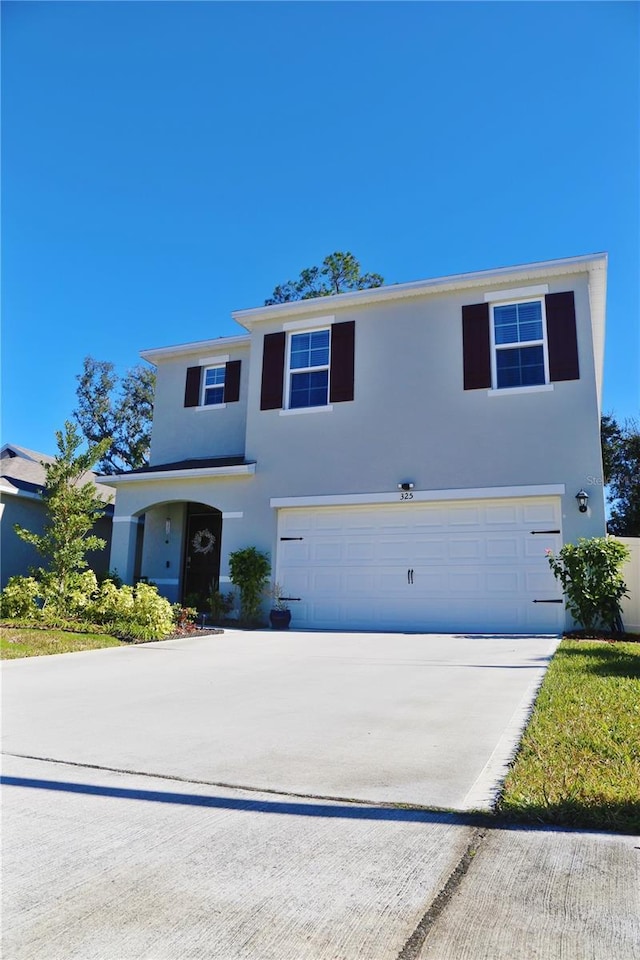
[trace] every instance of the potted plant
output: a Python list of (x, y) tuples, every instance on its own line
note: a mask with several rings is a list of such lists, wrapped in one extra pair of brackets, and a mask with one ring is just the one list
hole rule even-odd
[(288, 598), (284, 594), (284, 590), (280, 584), (274, 583), (271, 590), (271, 596), (273, 601), (269, 616), (272, 629), (279, 630), (285, 630), (289, 628), (291, 617), (291, 612), (287, 602)]

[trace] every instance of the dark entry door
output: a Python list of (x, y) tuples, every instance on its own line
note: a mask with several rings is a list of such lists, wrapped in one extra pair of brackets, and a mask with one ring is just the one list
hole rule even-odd
[(193, 512), (188, 514), (183, 583), (183, 599), (191, 605), (205, 606), (212, 591), (218, 590), (219, 581), (222, 516), (221, 511)]

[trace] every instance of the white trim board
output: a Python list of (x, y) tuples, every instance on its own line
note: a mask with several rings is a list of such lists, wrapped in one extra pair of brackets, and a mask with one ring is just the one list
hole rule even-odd
[[(481, 488), (413, 491), (413, 498), (405, 504), (410, 510), (410, 502), (429, 502), (462, 500), (515, 498), (539, 496), (559, 496), (565, 494), (565, 484), (538, 485)], [(335, 506), (400, 502), (400, 490), (392, 493), (352, 494), (307, 497), (270, 498), (270, 507), (277, 508), (315, 506)]]
[(181, 470), (171, 470), (131, 475), (109, 476), (100, 477), (100, 482), (107, 486), (123, 485), (134, 482), (153, 482), (177, 479), (190, 480), (208, 477), (241, 476), (255, 475), (255, 463), (225, 467), (205, 468), (197, 468)]

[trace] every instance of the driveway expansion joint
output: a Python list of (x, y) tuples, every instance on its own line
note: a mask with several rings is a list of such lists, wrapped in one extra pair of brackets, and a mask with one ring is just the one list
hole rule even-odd
[(424, 944), (435, 922), (451, 901), (468, 870), (475, 858), (487, 834), (487, 830), (475, 829), (462, 856), (452, 872), (444, 886), (437, 895), (398, 955), (397, 960), (417, 960)]
[(82, 769), (164, 780), (171, 782), (182, 783), (257, 794), (265, 794), (289, 798), (321, 801), (380, 809), (430, 813), (442, 818), (442, 822), (452, 821), (461, 826), (494, 825), (496, 819), (491, 813), (477, 812), (402, 802), (368, 800), (368, 799), (309, 793), (295, 792), (265, 787), (214, 781), (103, 765), (5, 751), (1, 751), (0, 755), (10, 757)]

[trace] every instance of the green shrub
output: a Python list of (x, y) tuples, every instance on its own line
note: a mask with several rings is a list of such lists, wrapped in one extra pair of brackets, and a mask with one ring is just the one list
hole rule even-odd
[[(0, 597), (0, 614), (6, 619), (43, 622), (48, 626), (64, 626), (70, 621), (107, 626), (111, 632), (128, 639), (162, 639), (174, 631), (174, 612), (169, 601), (159, 595), (156, 586), (139, 582), (135, 588), (127, 585), (119, 587), (111, 580), (105, 580), (99, 587), (93, 571), (86, 571), (70, 578), (66, 592), (61, 597), (45, 575), (39, 583), (34, 577), (12, 577)], [(196, 611), (185, 611), (188, 616)], [(44, 601), (41, 609), (39, 602)]]
[(107, 580), (96, 591), (92, 600), (86, 607), (85, 614), (93, 622), (107, 625), (119, 636), (125, 636), (129, 638), (160, 639), (172, 633), (174, 626), (174, 614), (170, 602), (159, 595), (155, 585), (139, 582), (135, 588), (127, 585), (118, 588), (114, 582)]
[(96, 577), (93, 571), (87, 570), (73, 578), (67, 590), (63, 603), (58, 602), (54, 605), (56, 609), (64, 606), (65, 616), (85, 618), (88, 610), (92, 603), (98, 587)]
[(154, 637), (158, 639), (171, 633), (174, 627), (174, 622), (171, 604), (167, 599), (160, 596), (156, 587), (146, 583), (138, 583), (134, 591), (133, 606), (131, 621), (147, 631)]
[(214, 620), (222, 620), (230, 613), (233, 608), (234, 602), (234, 598), (231, 592), (224, 594), (219, 591), (212, 591), (209, 598), (209, 603), (211, 615)]
[(260, 622), (260, 612), (265, 590), (271, 573), (271, 565), (268, 555), (259, 551), (254, 547), (248, 547), (232, 552), (229, 556), (229, 565), (231, 582), (239, 588), (240, 594), (241, 619), (250, 625)]
[(555, 577), (561, 582), (565, 596), (567, 608), (578, 624), (586, 630), (592, 630), (602, 627), (614, 631), (620, 621), (620, 600), (629, 593), (621, 576), (621, 567), (630, 554), (628, 548), (618, 540), (609, 537), (579, 538), (577, 545), (567, 543), (556, 558), (547, 550), (547, 558)]
[(41, 597), (40, 586), (34, 577), (14, 576), (9, 579), (5, 588), (0, 595), (0, 610), (2, 618), (13, 619), (38, 619), (42, 616), (38, 601)]
[(130, 620), (134, 607), (133, 587), (129, 586), (118, 587), (112, 580), (105, 580), (94, 594), (92, 602), (86, 610), (86, 615), (96, 623), (111, 623), (117, 620)]

